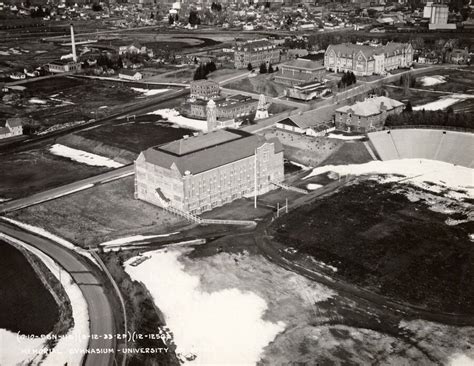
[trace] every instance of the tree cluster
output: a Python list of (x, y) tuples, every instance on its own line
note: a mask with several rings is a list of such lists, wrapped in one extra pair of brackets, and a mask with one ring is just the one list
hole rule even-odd
[(217, 67), (213, 61), (207, 62), (209, 63), (203, 64), (201, 63), (197, 68), (194, 74), (193, 80), (196, 80), (207, 79), (208, 74), (214, 71), (216, 71)]
[(97, 12), (98, 11), (102, 11), (103, 9), (101, 5), (99, 4), (93, 4), (92, 6), (92, 10)]
[(222, 10), (222, 5), (218, 3), (214, 2), (211, 5), (211, 9), (212, 11), (221, 12)]
[(38, 7), (38, 9), (35, 9), (31, 10), (31, 17), (36, 18), (40, 18), (51, 15), (50, 14), (50, 10), (48, 9), (43, 9), (42, 7)]
[(169, 25), (172, 25), (179, 20), (179, 18), (178, 14), (170, 14), (168, 18), (168, 21)]
[(354, 73), (350, 71), (346, 72), (344, 72), (342, 76), (340, 81), (338, 83), (338, 88), (340, 89), (345, 88), (351, 85), (356, 83), (356, 77)]
[(444, 111), (413, 111), (410, 102), (403, 113), (396, 115), (392, 115), (388, 116), (385, 125), (389, 127), (400, 126), (414, 126), (418, 125), (431, 126), (441, 126), (474, 129), (474, 113), (454, 113), (451, 107)]
[[(262, 63), (260, 66), (260, 70), (259, 70), (261, 74), (270, 73), (276, 72), (275, 71), (272, 65), (270, 64), (269, 63), (268, 68), (266, 63)], [(250, 63), (249, 65), (251, 66)]]
[(200, 18), (196, 10), (191, 10), (189, 16), (188, 21), (191, 26), (199, 25), (201, 22)]

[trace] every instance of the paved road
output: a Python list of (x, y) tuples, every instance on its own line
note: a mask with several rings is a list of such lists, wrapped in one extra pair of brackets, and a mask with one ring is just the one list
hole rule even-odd
[[(0, 222), (0, 232), (23, 242), (40, 250), (49, 256), (61, 265), (73, 278), (81, 290), (88, 306), (90, 334), (99, 336), (99, 339), (90, 339), (88, 349), (116, 349), (116, 341), (113, 339), (105, 339), (104, 335), (115, 335), (114, 319), (111, 306), (102, 286), (101, 280), (94, 272), (93, 264), (87, 264), (85, 260), (82, 260), (70, 250), (45, 238), (41, 237), (25, 232), (14, 226)], [(112, 365), (114, 358), (114, 353), (91, 353), (85, 356), (84, 366), (97, 366), (99, 365), (108, 366)]]
[(83, 190), (91, 188), (95, 185), (104, 183), (127, 176), (134, 174), (134, 166), (132, 164), (108, 172), (78, 181), (32, 195), (27, 197), (5, 202), (0, 205), (0, 213), (5, 213), (13, 211), (51, 200), (66, 195)]

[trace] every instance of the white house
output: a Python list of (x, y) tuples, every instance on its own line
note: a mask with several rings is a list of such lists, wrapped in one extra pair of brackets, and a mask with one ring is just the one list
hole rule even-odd
[(11, 118), (6, 120), (4, 124), (4, 126), (0, 125), (0, 139), (3, 139), (11, 137), (18, 136), (23, 134), (22, 119), (20, 118)]
[(144, 77), (143, 76), (140, 72), (134, 70), (130, 70), (124, 69), (119, 72), (119, 78), (122, 79), (136, 81), (140, 80)]

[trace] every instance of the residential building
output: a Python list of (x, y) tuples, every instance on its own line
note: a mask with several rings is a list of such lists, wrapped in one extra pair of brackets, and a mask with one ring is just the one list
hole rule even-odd
[(224, 129), (185, 138), (147, 149), (141, 153), (135, 162), (135, 198), (166, 208), (173, 208), (194, 214), (199, 214), (237, 199), (254, 194), (263, 194), (277, 187), (273, 183), (282, 182), (284, 176), (283, 165), (283, 147), (277, 138), (269, 139), (238, 130)]
[(240, 69), (247, 68), (249, 62), (254, 68), (259, 66), (264, 63), (274, 64), (280, 62), (280, 49), (275, 45), (266, 39), (261, 39), (257, 40), (252, 40), (244, 42), (237, 42), (234, 55), (234, 62), (235, 68)]
[(194, 80), (196, 81), (191, 81), (190, 86), (190, 94), (191, 98), (195, 98), (205, 100), (209, 100), (218, 97), (220, 93), (220, 88), (218, 83), (210, 80)]
[[(239, 95), (232, 95), (232, 96), (216, 98), (215, 99), (217, 119), (221, 120), (240, 119), (252, 115), (256, 112), (258, 105), (258, 101), (249, 96)], [(191, 118), (206, 119), (207, 114), (206, 110), (207, 102), (201, 99), (187, 102), (182, 108), (182, 114)]]
[(470, 57), (468, 49), (464, 49), (453, 49), (449, 57), (450, 62), (456, 64), (464, 64), (469, 62), (470, 61)]
[(274, 78), (275, 82), (286, 85), (291, 86), (322, 80), (325, 72), (324, 66), (318, 62), (306, 59), (298, 58), (298, 59), (286, 62), (279, 66), (279, 71), (276, 73)]
[(19, 136), (23, 134), (23, 120), (20, 118), (8, 118), (3, 125), (3, 127), (0, 123), (0, 139), (3, 139), (16, 136)]
[(50, 73), (60, 73), (77, 72), (81, 70), (81, 63), (76, 61), (63, 59), (64, 60), (56, 60), (49, 63), (48, 64), (48, 69)]
[(343, 72), (352, 71), (355, 75), (362, 76), (377, 74), (382, 75), (391, 70), (410, 67), (413, 62), (413, 49), (410, 43), (400, 43), (390, 42), (385, 45), (367, 45), (346, 43), (328, 46), (324, 58), (324, 66), (327, 70), (337, 72)]
[(118, 75), (120, 79), (135, 81), (141, 80), (143, 77), (143, 75), (139, 72), (135, 70), (123, 69), (119, 72), (119, 75)]
[(337, 130), (352, 132), (352, 131), (365, 133), (368, 132), (382, 129), (386, 119), (389, 115), (401, 113), (404, 109), (404, 104), (396, 100), (381, 96), (376, 97), (370, 97), (361, 102), (356, 103), (352, 105), (339, 108), (335, 111), (335, 125)]

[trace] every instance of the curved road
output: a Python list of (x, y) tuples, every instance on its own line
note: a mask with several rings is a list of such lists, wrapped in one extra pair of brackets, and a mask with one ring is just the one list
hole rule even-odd
[[(45, 238), (31, 234), (11, 225), (0, 222), (0, 231), (6, 235), (12, 237), (36, 248), (40, 250), (49, 256), (61, 265), (73, 278), (80, 288), (88, 305), (89, 321), (90, 332), (91, 336), (97, 336), (97, 339), (89, 338), (88, 350), (105, 349), (113, 349), (113, 352), (103, 353), (95, 353), (85, 354), (83, 365), (88, 366), (108, 366), (112, 365), (116, 348), (114, 319), (112, 309), (108, 298), (105, 293), (101, 280), (94, 271), (96, 270), (92, 264), (89, 265), (76, 254), (70, 250)], [(112, 335), (111, 339), (105, 339), (107, 335)]]

